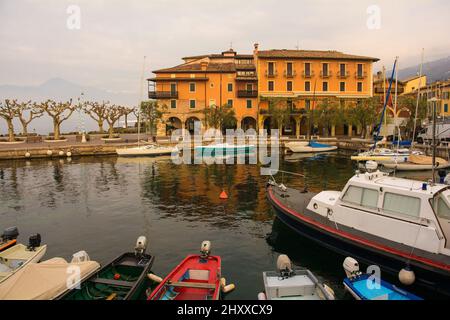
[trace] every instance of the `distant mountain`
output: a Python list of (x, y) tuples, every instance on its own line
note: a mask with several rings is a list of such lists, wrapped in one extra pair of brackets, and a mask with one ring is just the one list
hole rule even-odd
[[(437, 81), (450, 79), (450, 55), (449, 57), (429, 62), (423, 64), (423, 72), (427, 77), (428, 83)], [(414, 66), (402, 69), (399, 70), (399, 79), (406, 79), (410, 77), (418, 75), (419, 69), (419, 65)], [(386, 73), (390, 75), (390, 72)]]
[[(79, 85), (60, 78), (53, 78), (37, 86), (0, 85), (0, 100), (9, 99), (17, 99), (20, 101), (32, 100), (38, 102), (50, 99), (61, 101), (66, 101), (72, 98), (75, 103), (77, 99), (83, 93), (83, 100), (96, 101), (109, 101), (114, 104), (121, 104), (131, 106), (137, 105), (137, 95), (131, 93), (111, 92), (93, 87)], [(83, 121), (85, 124), (87, 131), (97, 129), (96, 123), (87, 116), (74, 113), (71, 118), (62, 123), (62, 128), (63, 132), (74, 131), (78, 131)], [(33, 120), (30, 125), (30, 133), (34, 130), (39, 133), (47, 134), (52, 131), (51, 119), (46, 116)], [(7, 133), (6, 124), (0, 117), (0, 134)], [(19, 132), (21, 127), (17, 120), (15, 123), (15, 131)]]
[(75, 101), (83, 92), (85, 100), (94, 100), (98, 101), (105, 100), (109, 100), (111, 103), (132, 105), (136, 104), (137, 98), (136, 94), (111, 92), (93, 87), (84, 86), (76, 84), (61, 78), (53, 78), (37, 86), (0, 85), (0, 99), (12, 98), (22, 100), (30, 100), (39, 101), (48, 99), (61, 100), (67, 100), (71, 98)]

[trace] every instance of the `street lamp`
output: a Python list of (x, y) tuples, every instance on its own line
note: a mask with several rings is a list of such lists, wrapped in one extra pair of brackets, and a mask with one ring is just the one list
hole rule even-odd
[(82, 91), (79, 98), (78, 96), (78, 106), (79, 116), (81, 127), (81, 133), (82, 137), (81, 139), (81, 143), (85, 143), (87, 142), (85, 128), (84, 118), (82, 114), (82, 99), (81, 99), (84, 95), (84, 93)]

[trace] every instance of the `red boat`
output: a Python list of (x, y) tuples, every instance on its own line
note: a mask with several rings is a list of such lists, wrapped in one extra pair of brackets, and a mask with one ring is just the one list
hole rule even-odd
[(209, 243), (202, 243), (202, 255), (189, 255), (158, 285), (148, 298), (148, 300), (219, 300), (221, 288), (220, 282), (221, 276), (221, 260), (220, 256), (209, 256)]

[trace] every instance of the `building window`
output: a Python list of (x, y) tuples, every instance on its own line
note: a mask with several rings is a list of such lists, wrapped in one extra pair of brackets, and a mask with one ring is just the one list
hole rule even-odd
[(293, 86), (292, 81), (287, 81), (287, 91), (292, 91), (293, 87), (292, 89)]
[(448, 104), (444, 104), (444, 112), (447, 113), (448, 111)]
[(274, 62), (268, 62), (268, 75), (269, 75), (273, 76), (275, 71), (274, 68)]
[(246, 86), (246, 91), (248, 92), (252, 92), (253, 90), (253, 84), (249, 83), (247, 83)]
[(171, 100), (170, 103), (170, 105), (172, 109), (175, 109), (177, 105), (176, 100)]
[(311, 63), (305, 63), (305, 76), (311, 76)]
[(310, 90), (311, 92), (311, 85), (310, 81), (306, 81), (305, 84), (305, 91), (309, 92)]
[(345, 82), (340, 82), (340, 90), (341, 92), (345, 92)]
[(340, 75), (342, 76), (346, 76), (346, 65), (344, 64), (340, 64)]
[(189, 88), (190, 92), (195, 92), (196, 90), (196, 84), (192, 82), (192, 83), (189, 84)]
[(287, 106), (288, 110), (292, 111), (293, 107), (293, 101), (291, 100), (287, 100)]
[(233, 90), (233, 85), (234, 84), (230, 83), (228, 85), (228, 92), (232, 92)]
[(357, 85), (357, 90), (358, 92), (362, 92), (363, 90), (363, 83), (362, 82), (358, 82)]
[(357, 64), (357, 76), (359, 77), (363, 77), (363, 64)]
[(292, 62), (287, 62), (286, 71), (287, 76), (292, 76), (293, 74), (293, 66)]
[(246, 103), (247, 103), (247, 107), (248, 109), (252, 108), (252, 100), (247, 100)]
[(190, 108), (193, 109), (196, 107), (196, 100), (190, 100)]
[(308, 110), (310, 109), (311, 105), (311, 101), (309, 100), (305, 100), (305, 109)]
[(328, 76), (328, 71), (329, 73), (328, 68), (328, 63), (323, 63), (322, 66), (322, 70), (323, 76)]
[(327, 92), (328, 90), (328, 82), (323, 82), (323, 84), (322, 91)]
[(268, 84), (268, 91), (274, 91), (274, 81), (269, 81)]
[(229, 99), (227, 103), (227, 104), (229, 107), (233, 107), (233, 100), (231, 99)]
[(177, 91), (177, 87), (176, 83), (171, 83), (170, 85), (171, 93), (175, 93)]

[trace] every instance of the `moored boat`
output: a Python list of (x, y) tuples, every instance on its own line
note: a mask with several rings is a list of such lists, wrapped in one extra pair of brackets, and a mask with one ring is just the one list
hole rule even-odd
[(1, 252), (13, 246), (17, 243), (17, 238), (19, 234), (18, 229), (17, 227), (12, 227), (5, 229), (3, 233), (0, 237), (0, 252)]
[(290, 142), (285, 144), (285, 147), (290, 151), (294, 153), (313, 153), (324, 152), (333, 151), (339, 149), (337, 148), (339, 147), (326, 144), (318, 143), (314, 141), (311, 141), (307, 142)]
[(81, 282), (79, 289), (75, 288), (58, 298), (64, 300), (135, 300), (145, 295), (147, 276), (153, 264), (154, 258), (152, 255), (145, 253), (147, 242), (146, 237), (140, 236), (137, 241), (135, 252), (129, 252), (122, 254), (109, 263), (104, 266), (94, 274), (85, 280)]
[(210, 245), (209, 241), (203, 241), (201, 248), (201, 255), (189, 255), (176, 267), (168, 275), (155, 289), (149, 296), (147, 300), (219, 300), (221, 289), (221, 258), (218, 256), (210, 256)]
[(414, 285), (419, 285), (446, 295), (450, 295), (450, 187), (442, 184), (431, 184), (427, 182), (392, 177), (378, 170), (362, 174), (358, 173), (349, 180), (342, 191), (323, 191), (317, 194), (302, 190), (298, 190), (281, 185), (272, 180), (267, 187), (267, 196), (281, 221), (299, 233), (342, 255), (351, 256), (368, 265), (377, 265), (388, 273), (397, 274), (408, 264), (415, 275)]
[(410, 155), (423, 155), (423, 152), (415, 150), (411, 151), (405, 148), (401, 149), (394, 150), (386, 148), (376, 148), (376, 149), (363, 152), (351, 157), (351, 160), (356, 161), (376, 161), (383, 164), (395, 163), (399, 163), (408, 162)]
[(277, 272), (273, 271), (263, 272), (264, 292), (258, 294), (258, 300), (333, 300), (335, 299), (333, 291), (328, 286), (321, 284), (315, 276), (308, 269), (293, 269), (290, 259), (285, 255), (280, 255), (277, 260)]
[(47, 248), (46, 244), (41, 246), (41, 238), (39, 234), (35, 235), (30, 237), (28, 246), (21, 244), (16, 244), (8, 249), (0, 252), (0, 286), (10, 277), (17, 272), (22, 268), (28, 264), (35, 262), (39, 262), (44, 255)]
[(199, 154), (203, 156), (224, 156), (242, 154), (247, 154), (255, 151), (256, 147), (255, 145), (239, 144), (218, 143), (214, 143), (214, 144), (199, 146), (194, 147), (195, 154)]
[[(407, 161), (399, 163), (382, 163), (385, 168), (392, 169), (399, 171), (416, 171), (433, 170), (433, 161), (432, 157), (421, 155), (411, 155)], [(450, 167), (450, 162), (436, 156), (435, 161), (435, 169), (444, 169)]]
[(116, 153), (120, 156), (131, 156), (129, 157), (138, 156), (149, 156), (170, 155), (173, 153), (178, 153), (178, 149), (175, 147), (167, 147), (158, 145), (150, 144), (152, 145), (147, 145), (128, 148), (120, 148), (116, 149)]
[(366, 273), (364, 275), (359, 269), (359, 263), (354, 259), (348, 256), (344, 261), (343, 266), (347, 276), (343, 281), (345, 289), (357, 300), (423, 300), (423, 299), (382, 279), (378, 278), (374, 275)]
[(37, 263), (35, 262), (29, 263), (6, 280), (0, 286), (0, 300), (50, 300), (55, 299), (77, 285), (101, 267), (97, 262), (91, 260), (85, 251), (81, 251), (74, 254), (70, 263), (64, 259), (58, 257)]

